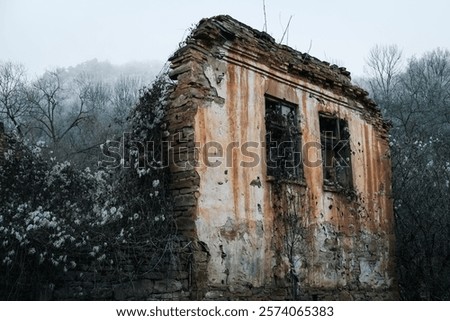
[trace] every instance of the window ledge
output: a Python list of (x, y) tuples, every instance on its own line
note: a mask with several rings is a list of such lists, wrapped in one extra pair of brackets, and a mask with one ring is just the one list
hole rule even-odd
[(266, 182), (276, 182), (280, 183), (298, 185), (307, 187), (306, 186), (306, 182), (304, 178), (294, 179), (277, 178), (273, 176), (267, 176)]
[(355, 189), (351, 187), (345, 187), (337, 185), (332, 185), (328, 182), (324, 182), (323, 186), (323, 190), (327, 192), (339, 193), (340, 194), (346, 196), (349, 201), (354, 200), (358, 197), (357, 196)]
[(331, 183), (325, 183), (324, 181), (323, 188), (324, 191), (335, 192), (341, 192), (344, 188), (340, 186), (335, 185)]

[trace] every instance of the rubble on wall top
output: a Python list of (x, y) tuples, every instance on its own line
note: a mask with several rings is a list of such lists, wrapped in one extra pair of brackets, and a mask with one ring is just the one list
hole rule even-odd
[(339, 92), (348, 97), (356, 100), (362, 103), (368, 109), (374, 111), (379, 111), (374, 101), (368, 97), (368, 92), (361, 88), (352, 84), (350, 74), (345, 68), (318, 59), (306, 53), (300, 52), (286, 45), (277, 43), (274, 38), (265, 32), (257, 30), (238, 21), (227, 15), (220, 15), (209, 18), (205, 18), (201, 20), (186, 41), (186, 47), (179, 49), (170, 60), (173, 61), (182, 56), (185, 50), (192, 45), (199, 46), (210, 49), (216, 46), (221, 46), (237, 48), (244, 48), (246, 52), (253, 54), (258, 61), (273, 67), (277, 67), (282, 69), (289, 73), (300, 77), (324, 87)]

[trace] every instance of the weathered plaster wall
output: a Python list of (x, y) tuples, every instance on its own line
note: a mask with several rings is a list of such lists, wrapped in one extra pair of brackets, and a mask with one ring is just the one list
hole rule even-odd
[[(260, 145), (264, 122), (264, 109), (259, 108), (261, 88), (254, 86), (255, 74), (244, 69), (231, 68), (230, 64), (221, 84), (216, 85), (218, 94), (225, 98), (225, 104), (213, 104), (198, 109), (195, 119), (195, 131), (198, 135), (200, 146), (207, 146), (208, 142), (217, 142), (222, 149), (218, 158), (213, 162), (212, 166), (202, 163), (198, 169), (201, 180), (198, 203), (198, 216), (196, 223), (198, 238), (210, 245), (211, 258), (208, 267), (209, 279), (212, 283), (227, 284), (242, 284), (249, 283), (255, 286), (262, 286), (266, 281), (267, 275), (271, 274), (271, 262), (266, 260), (271, 242), (270, 230), (264, 230), (265, 226), (271, 226), (272, 215), (265, 215), (270, 209), (270, 204), (264, 200), (269, 199), (268, 190), (256, 185), (249, 185), (253, 181), (263, 177), (262, 167), (258, 164), (247, 167), (243, 164), (248, 161), (242, 153), (241, 146), (247, 142), (254, 142)], [(257, 146), (253, 151), (260, 155), (261, 146)], [(216, 148), (212, 147), (208, 152), (212, 154)], [(249, 92), (248, 87), (256, 89)], [(209, 76), (210, 82), (215, 77)], [(209, 157), (210, 162), (215, 158)], [(207, 152), (204, 148), (203, 155)]]
[[(339, 105), (318, 94), (312, 97), (305, 89), (295, 88), (243, 67), (230, 64), (223, 80), (226, 84), (216, 87), (218, 94), (225, 98), (225, 104), (214, 104), (199, 108), (195, 118), (195, 129), (201, 147), (212, 141), (217, 142), (223, 149), (216, 161), (221, 164), (215, 168), (202, 163), (198, 170), (201, 181), (196, 224), (199, 239), (209, 245), (211, 257), (208, 267), (209, 282), (229, 285), (250, 283), (254, 286), (262, 286), (273, 281), (274, 270), (283, 270), (282, 274), (287, 275), (289, 266), (275, 266), (278, 250), (274, 236), (283, 237), (274, 231), (274, 220), (277, 214), (271, 201), (274, 197), (271, 183), (267, 179), (263, 160), (250, 167), (241, 166), (248, 161), (240, 148), (247, 142), (256, 142), (258, 147), (253, 149), (262, 159), (265, 154), (262, 144), (265, 138), (264, 113), (264, 88), (271, 96), (282, 98), (299, 105), (301, 109), (303, 142), (320, 142), (320, 134), (318, 126), (318, 111), (328, 111), (348, 120), (351, 134), (352, 158), (355, 189), (358, 195), (357, 200), (349, 202), (345, 196), (323, 190), (322, 166), (305, 168), (306, 198), (301, 201), (309, 205), (297, 214), (303, 216), (306, 228), (311, 230), (307, 241), (310, 253), (299, 253), (298, 273), (304, 281), (300, 286), (324, 288), (346, 287), (351, 283), (357, 286), (372, 288), (390, 287), (393, 276), (388, 273), (393, 270), (387, 265), (394, 252), (388, 235), (392, 234), (389, 192), (389, 170), (386, 143), (375, 135), (373, 126), (365, 123), (359, 112)], [(250, 184), (259, 178), (262, 186)], [(319, 103), (317, 97), (321, 98), (324, 103)], [(214, 152), (214, 146), (208, 152)], [(313, 87), (316, 92), (321, 89)]]
[[(185, 49), (174, 56), (172, 77), (178, 81), (178, 86), (189, 93), (191, 99), (187, 99), (194, 107), (185, 108), (192, 140), (196, 148), (194, 168), (187, 170), (197, 179), (194, 189), (187, 191), (193, 200), (186, 220), (192, 231), (192, 236), (204, 246), (207, 258), (202, 268), (207, 268), (201, 278), (205, 297), (210, 298), (222, 298), (232, 293), (236, 295), (251, 296), (255, 288), (280, 288), (279, 296), (287, 296), (294, 283), (296, 298), (341, 298), (346, 299), (395, 298), (393, 218), (390, 196), (390, 160), (385, 128), (374, 106), (357, 87), (350, 86), (347, 71), (315, 63), (316, 74), (301, 73), (302, 66), (289, 63), (294, 57), (287, 47), (271, 53), (270, 59), (262, 59), (268, 54), (258, 47), (263, 42), (275, 46), (270, 39), (243, 38), (251, 31), (235, 28), (237, 23), (226, 19), (215, 31), (210, 20), (200, 27)], [(264, 94), (286, 100), (299, 106), (300, 124), (303, 142), (320, 142), (318, 112), (330, 112), (348, 121), (351, 138), (352, 161), (354, 190), (351, 195), (327, 190), (323, 185), (322, 166), (304, 167), (304, 182), (299, 184), (276, 182), (267, 177), (264, 164), (265, 118)], [(294, 212), (298, 218), (298, 228), (293, 232), (284, 218)], [(292, 233), (297, 237), (293, 253), (287, 253), (286, 246)], [(310, 150), (309, 159), (320, 158), (320, 150)], [(258, 164), (250, 164), (256, 156), (260, 158)], [(175, 195), (182, 190), (175, 188)]]

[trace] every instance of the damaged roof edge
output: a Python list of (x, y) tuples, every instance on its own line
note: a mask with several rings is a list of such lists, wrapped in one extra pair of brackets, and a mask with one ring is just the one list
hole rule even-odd
[(257, 30), (227, 15), (219, 15), (209, 18), (202, 18), (196, 27), (186, 39), (186, 46), (179, 49), (169, 60), (172, 61), (179, 57), (192, 45), (200, 45), (205, 48), (210, 49), (216, 46), (222, 46), (229, 42), (254, 51), (257, 55), (259, 61), (263, 61), (267, 64), (273, 66), (277, 65), (282, 66), (287, 66), (286, 72), (301, 77), (326, 88), (340, 92), (346, 96), (362, 103), (369, 111), (374, 112), (381, 117), (380, 111), (376, 104), (369, 96), (368, 92), (360, 87), (352, 84), (350, 74), (345, 68), (320, 60), (306, 53), (300, 52), (286, 45), (277, 43), (274, 38), (265, 32)]

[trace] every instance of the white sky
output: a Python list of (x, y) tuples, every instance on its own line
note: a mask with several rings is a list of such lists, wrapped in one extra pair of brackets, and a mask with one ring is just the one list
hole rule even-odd
[[(41, 73), (47, 68), (71, 66), (95, 58), (118, 64), (134, 61), (167, 60), (191, 27), (202, 18), (220, 14), (227, 14), (261, 31), (265, 22), (262, 7), (263, 0), (193, 0), (189, 1), (114, 0), (0, 0), (0, 61), (22, 62), (32, 74)], [(312, 43), (310, 54), (319, 58), (345, 67), (357, 76), (363, 73), (364, 58), (375, 44), (397, 44), (403, 51), (405, 56), (420, 55), (437, 47), (450, 48), (450, 0), (444, 0), (380, 0), (376, 1), (348, 0), (290, 0), (266, 0), (268, 31), (279, 42), (290, 16), (293, 15), (289, 30), (288, 45), (302, 52), (306, 52)]]

